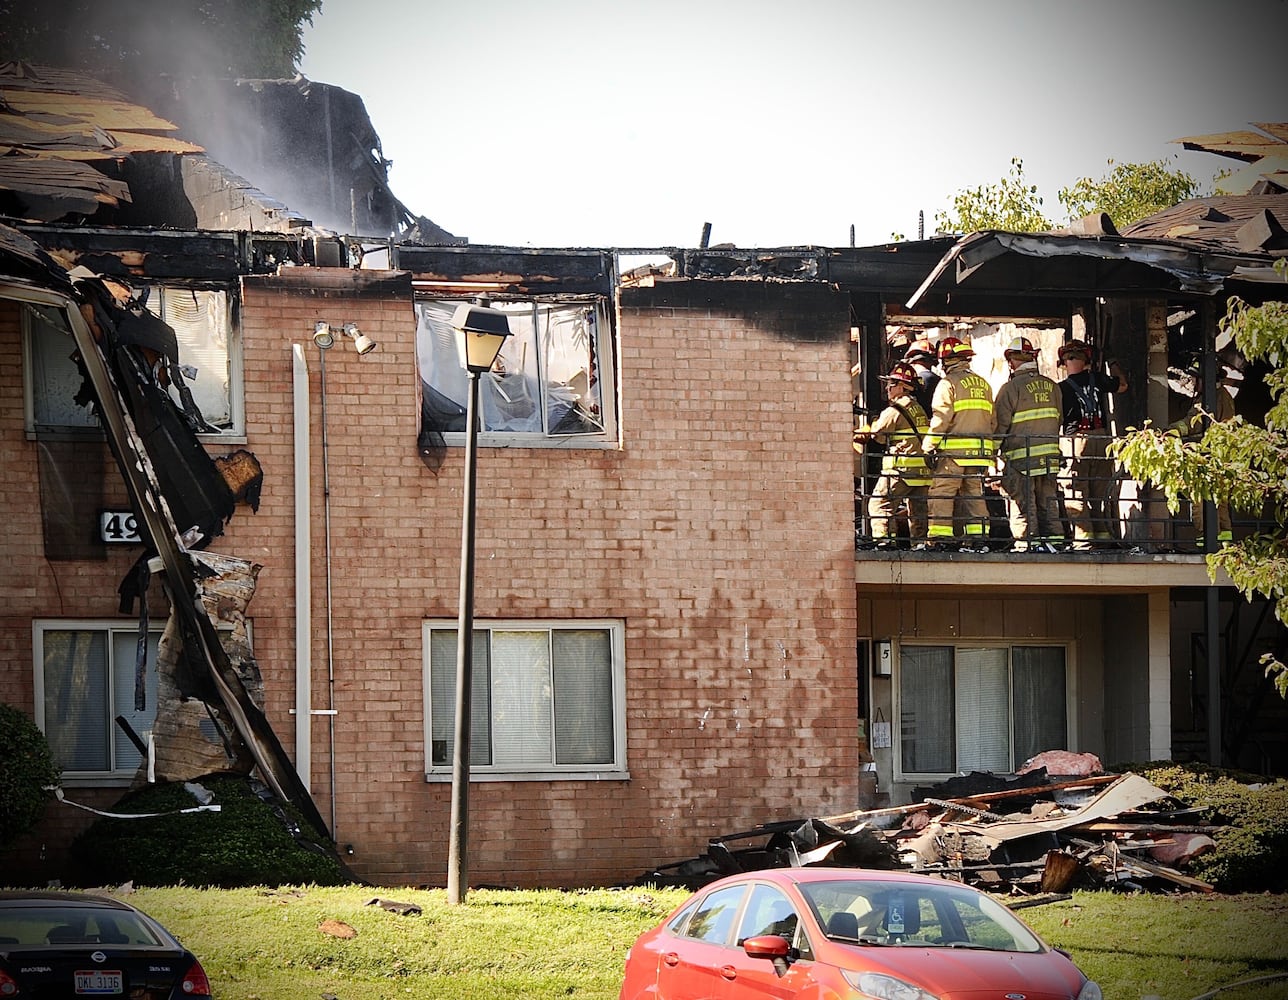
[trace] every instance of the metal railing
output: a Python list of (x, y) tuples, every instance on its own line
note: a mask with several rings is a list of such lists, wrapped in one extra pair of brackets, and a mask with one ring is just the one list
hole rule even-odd
[[(1176, 513), (1169, 513), (1163, 491), (1129, 477), (1114, 460), (1103, 456), (1111, 435), (1084, 434), (1061, 437), (1062, 462), (1057, 476), (1058, 532), (1042, 537), (1033, 524), (1027, 540), (1014, 538), (1000, 461), (985, 470), (982, 479), (986, 517), (978, 520), (964, 511), (960, 498), (953, 505), (951, 538), (943, 534), (944, 519), (937, 520), (939, 531), (926, 532), (921, 526), (926, 515), (912, 510), (910, 502), (925, 504), (931, 487), (919, 487), (911, 498), (902, 499), (883, 537), (874, 537), (871, 498), (882, 475), (882, 449), (869, 447), (855, 457), (855, 543), (859, 552), (906, 551), (944, 551), (1007, 552), (1019, 555), (1098, 551), (1106, 554), (1205, 553), (1202, 506), (1183, 499)], [(1232, 511), (1229, 519), (1216, 510), (1218, 527), (1229, 532), (1216, 540), (1218, 546), (1231, 536), (1236, 539), (1270, 524), (1262, 514)], [(955, 481), (976, 477), (975, 472), (947, 472), (942, 467), (931, 473), (945, 490)]]

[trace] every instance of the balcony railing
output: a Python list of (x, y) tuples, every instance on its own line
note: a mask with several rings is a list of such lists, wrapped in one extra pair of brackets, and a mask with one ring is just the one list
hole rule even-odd
[[(860, 553), (961, 551), (972, 552), (1006, 552), (1021, 556), (1073, 552), (1137, 554), (1169, 553), (1196, 554), (1205, 553), (1201, 506), (1183, 499), (1175, 514), (1169, 512), (1162, 491), (1132, 479), (1113, 460), (1103, 457), (1109, 435), (1083, 435), (1061, 438), (1062, 463), (1056, 480), (1060, 530), (1051, 537), (1039, 536), (1036, 525), (1031, 526), (1028, 540), (1014, 538), (1011, 528), (1008, 499), (1003, 491), (1000, 465), (991, 466), (983, 477), (986, 516), (981, 523), (964, 513), (960, 497), (953, 506), (953, 536), (928, 537), (920, 527), (914, 532), (909, 499), (925, 503), (928, 488), (924, 487), (900, 503), (884, 537), (874, 537), (870, 501), (881, 475), (883, 451), (872, 447), (857, 456), (855, 484), (855, 542)], [(1271, 524), (1261, 516), (1233, 510), (1228, 520), (1218, 511), (1219, 545)], [(941, 470), (933, 474), (950, 481), (955, 477)], [(1079, 515), (1088, 507), (1090, 518)], [(979, 526), (969, 531), (972, 520)]]

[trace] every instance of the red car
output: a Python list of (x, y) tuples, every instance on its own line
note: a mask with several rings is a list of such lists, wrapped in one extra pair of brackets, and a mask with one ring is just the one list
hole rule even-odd
[(1078, 969), (1067, 954), (1048, 946), (1005, 906), (983, 892), (952, 881), (899, 872), (811, 867), (757, 871), (724, 878), (695, 893), (660, 925), (640, 936), (628, 954), (620, 1000), (745, 1000), (773, 997), (837, 1000), (1102, 1000), (1101, 989)]

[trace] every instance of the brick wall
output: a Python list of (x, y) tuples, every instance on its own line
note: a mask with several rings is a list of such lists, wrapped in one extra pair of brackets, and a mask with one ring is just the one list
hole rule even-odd
[[(677, 282), (624, 292), (620, 312), (621, 450), (482, 448), (478, 459), (476, 619), (614, 618), (626, 622), (628, 780), (477, 782), (471, 787), (469, 876), (472, 884), (611, 884), (704, 851), (707, 838), (782, 819), (848, 811), (856, 806), (858, 753), (847, 300), (830, 288), (734, 282)], [(295, 748), (295, 629), (292, 344), (302, 344), (309, 365), (312, 521), (312, 682), (315, 708), (329, 708), (326, 619), (327, 556), (323, 523), (321, 362), (310, 337), (316, 320), (356, 323), (380, 348), (362, 358), (341, 342), (324, 358), (331, 523), (330, 570), (335, 717), (313, 720), (311, 789), (358, 873), (381, 883), (444, 884), (451, 786), (425, 780), (421, 628), (425, 618), (456, 618), (463, 454), (454, 447), (436, 476), (421, 462), (414, 443), (419, 406), (411, 287), (406, 275), (302, 270), (244, 280), (241, 319), (245, 347), (247, 444), (266, 470), (260, 511), (241, 508), (212, 548), (263, 565), (249, 610), (270, 720), (288, 753)], [(110, 565), (40, 564), (38, 510), (28, 501), (4, 545), (24, 566), (23, 602), (8, 601), (0, 639), (23, 669), (3, 675), (9, 698), (30, 700), (30, 618), (40, 614), (113, 615), (116, 583), (132, 557), (109, 552)], [(22, 447), (20, 369), (0, 361), (5, 444)], [(0, 358), (15, 358), (4, 339), (15, 337), (0, 311)], [(17, 431), (9, 413), (18, 391)]]
[[(587, 884), (615, 882), (704, 850), (706, 838), (776, 819), (853, 809), (856, 781), (853, 555), (845, 301), (823, 287), (794, 302), (732, 283), (628, 292), (621, 313), (622, 450), (480, 449), (475, 618), (620, 618), (626, 622), (629, 781), (477, 782), (471, 788), (470, 880), (477, 884)], [(248, 443), (267, 471), (261, 512), (233, 519), (226, 550), (264, 564), (251, 612), (270, 716), (286, 746), (293, 746), (294, 660), (290, 344), (307, 344), (313, 406), (313, 685), (317, 707), (326, 707), (325, 554), (322, 525), (320, 364), (309, 338), (315, 321), (355, 322), (381, 346), (361, 359), (344, 343), (326, 355), (327, 432), (330, 479), (336, 835), (354, 848), (353, 868), (375, 881), (443, 883), (451, 787), (425, 781), (421, 628), (424, 618), (456, 618), (463, 468), (461, 449), (453, 449), (436, 477), (416, 456), (415, 326), (409, 290), (363, 297), (250, 278), (245, 284)], [(324, 817), (331, 812), (328, 720), (321, 716), (312, 726), (313, 790)]]

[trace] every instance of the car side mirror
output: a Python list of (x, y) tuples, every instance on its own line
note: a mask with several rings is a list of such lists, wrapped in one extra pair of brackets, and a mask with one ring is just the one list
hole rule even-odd
[(791, 946), (787, 939), (779, 935), (761, 935), (745, 939), (742, 943), (743, 950), (750, 958), (766, 959), (772, 962), (779, 977), (785, 975), (790, 964), (799, 957), (799, 951)]

